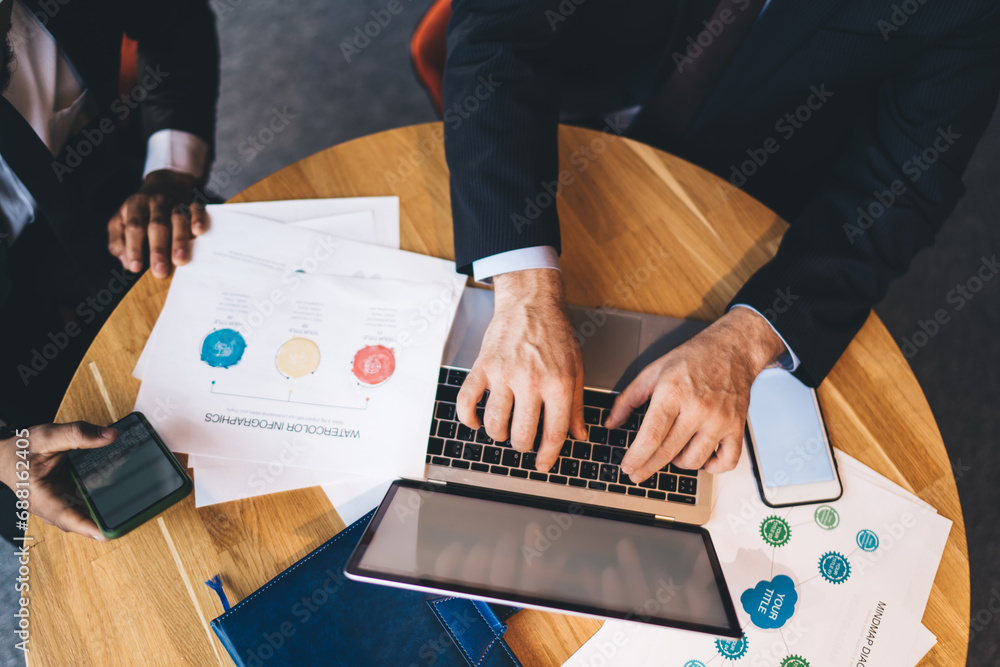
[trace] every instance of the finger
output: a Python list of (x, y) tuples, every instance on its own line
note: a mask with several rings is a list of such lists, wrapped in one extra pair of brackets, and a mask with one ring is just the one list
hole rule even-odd
[(78, 510), (68, 505), (57, 497), (50, 486), (42, 485), (32, 495), (32, 510), (34, 514), (64, 531), (79, 534), (100, 541), (106, 541), (93, 520)]
[(191, 254), (193, 237), (191, 229), (190, 207), (182, 205), (176, 205), (172, 211), (171, 216), (172, 238), (172, 259), (175, 266), (180, 266), (190, 262)]
[(108, 445), (117, 437), (116, 429), (109, 427), (103, 427), (83, 421), (72, 422), (72, 423), (44, 425), (30, 429), (28, 433), (40, 433), (29, 438), (31, 449), (34, 453), (43, 454), (52, 454), (68, 450), (96, 448)]
[(743, 449), (743, 438), (742, 433), (738, 434), (734, 433), (725, 437), (720, 441), (718, 449), (711, 455), (704, 465), (704, 469), (708, 472), (713, 474), (717, 474), (734, 469), (738, 463)]
[(647, 401), (653, 393), (659, 373), (658, 366), (648, 366), (636, 377), (616, 399), (605, 422), (605, 427), (610, 429), (617, 428), (630, 416), (633, 411)]
[(625, 576), (626, 590), (633, 606), (641, 606), (647, 601), (651, 599), (652, 595), (645, 579), (639, 555), (634, 543), (629, 539), (620, 539), (617, 545), (617, 554), (621, 569)]
[(149, 216), (149, 210), (146, 195), (134, 195), (127, 200), (123, 206), (126, 266), (129, 271), (136, 273), (142, 271), (143, 261), (143, 252), (146, 241)]
[(574, 438), (578, 440), (587, 440), (589, 433), (585, 422), (583, 405), (584, 387), (584, 377), (582, 363), (579, 366), (575, 385), (570, 422), (570, 431)]
[(544, 399), (545, 414), (543, 424), (543, 433), (536, 460), (536, 469), (541, 472), (547, 472), (557, 461), (561, 447), (567, 436), (572, 411), (575, 391), (568, 386), (551, 390), (549, 396)]
[[(667, 436), (656, 451), (645, 461), (638, 464), (634, 472), (630, 474), (630, 479), (638, 484), (671, 462), (681, 465), (674, 459), (686, 448), (697, 433), (698, 424), (696, 420), (680, 415), (673, 423)], [(714, 449), (714, 442), (710, 447)]]
[(124, 224), (120, 209), (110, 220), (108, 224), (108, 249), (110, 254), (120, 260), (125, 268), (125, 251)]
[(474, 430), (481, 426), (476, 412), (476, 408), (482, 397), (488, 385), (485, 373), (479, 365), (474, 365), (463, 382), (457, 398), (456, 411), (459, 421)]
[(509, 588), (513, 585), (518, 554), (517, 541), (512, 533), (506, 531), (499, 539), (495, 549), (495, 555), (490, 571), (489, 581), (494, 586)]
[(463, 564), (465, 554), (465, 550), (462, 544), (457, 542), (452, 542), (449, 546), (442, 550), (435, 561), (434, 570), (435, 575), (442, 578), (453, 578), (461, 571)]
[(485, 408), (483, 421), (488, 435), (495, 441), (499, 443), (507, 441), (509, 436), (509, 427), (514, 398), (512, 391), (507, 385), (503, 384), (490, 387), (490, 394)]
[(601, 579), (602, 595), (607, 606), (612, 609), (616, 609), (620, 610), (628, 608), (625, 598), (625, 592), (617, 568), (612, 567), (608, 567), (602, 572)]
[(165, 278), (169, 273), (171, 264), (170, 255), (171, 251), (172, 219), (170, 202), (163, 195), (155, 195), (148, 198), (149, 204), (149, 220), (147, 229), (150, 255), (150, 265), (154, 276), (158, 278)]
[(719, 437), (710, 432), (697, 431), (690, 439), (686, 446), (674, 457), (673, 462), (677, 467), (690, 470), (696, 470), (701, 469), (720, 444)]
[(540, 526), (537, 522), (531, 521), (526, 525), (525, 529), (522, 553), (524, 557), (521, 571), (520, 584), (522, 590), (529, 590), (536, 591), (545, 583), (544, 579), (546, 570), (545, 565), (546, 558), (545, 553), (548, 544)]
[(679, 407), (675, 399), (667, 398), (666, 392), (653, 393), (653, 398), (633, 443), (629, 447), (621, 464), (621, 469), (630, 475), (642, 466), (656, 451), (665, 440), (679, 412)]
[(515, 449), (522, 452), (526, 452), (532, 450), (538, 429), (542, 402), (541, 398), (532, 387), (529, 392), (523, 391), (515, 397), (511, 427), (510, 441)]
[(190, 207), (191, 226), (192, 234), (196, 237), (201, 235), (209, 230), (210, 223), (210, 219), (207, 211), (203, 205), (199, 203), (193, 203)]

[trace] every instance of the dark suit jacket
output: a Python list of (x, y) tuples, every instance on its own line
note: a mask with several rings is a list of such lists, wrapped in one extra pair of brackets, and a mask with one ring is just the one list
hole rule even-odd
[[(55, 160), (14, 107), (0, 98), (0, 153), (37, 200), (40, 217), (51, 229), (87, 278), (93, 253), (106, 254), (106, 224), (115, 207), (138, 186), (144, 142), (152, 134), (163, 129), (183, 130), (202, 138), (210, 147), (214, 144), (215, 113), (219, 81), (219, 57), (215, 21), (206, 0), (102, 0), (98, 2), (44, 2), (25, 0), (27, 8), (39, 17), (78, 72), (88, 92), (87, 127), (69, 139), (63, 151)], [(122, 99), (118, 87), (122, 41), (125, 34), (139, 43), (139, 84)], [(138, 132), (138, 141), (128, 142), (129, 131)]]
[[(757, 271), (732, 300), (764, 311), (803, 363), (796, 375), (813, 386), (822, 381), (895, 277), (905, 272), (917, 251), (933, 242), (934, 236), (963, 193), (962, 173), (993, 112), (1000, 89), (1000, 4), (996, 0), (876, 2), (868, 0), (773, 0), (744, 40), (689, 127), (678, 136), (637, 136), (702, 166), (745, 189), (792, 223), (774, 259)], [(691, 0), (587, 0), (580, 4), (555, 0), (454, 0), (444, 84), (446, 150), (450, 171), (457, 265), (468, 272), (474, 260), (515, 248), (560, 244), (556, 206), (547, 207), (530, 225), (514, 224), (530, 200), (557, 177), (557, 122), (568, 113), (599, 115), (646, 101), (674, 63), (671, 54), (684, 52), (689, 35), (675, 29)], [(476, 93), (480, 78), (492, 77), (493, 89), (474, 112), (448, 111)], [(799, 106), (813, 105), (806, 122), (793, 117)], [(746, 3), (734, 0), (734, 12)]]

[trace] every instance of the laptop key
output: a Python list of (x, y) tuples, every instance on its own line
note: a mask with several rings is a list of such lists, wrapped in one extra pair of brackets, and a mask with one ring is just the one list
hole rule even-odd
[(445, 384), (447, 380), (448, 372), (447, 368), (443, 367), (439, 369), (439, 373), (438, 384)]
[(511, 468), (510, 471), (510, 476), (515, 477), (524, 478), (528, 478), (528, 471), (524, 470), (516, 469)]
[(629, 495), (634, 496), (645, 496), (646, 490), (641, 488), (633, 487), (628, 487), (627, 491)]
[(640, 419), (639, 415), (633, 412), (623, 424), (622, 428), (629, 431), (638, 431), (640, 424)]
[(565, 458), (560, 461), (560, 466), (559, 471), (561, 475), (571, 477), (577, 477), (579, 473), (579, 467), (580, 461), (573, 459), (565, 459)]
[(586, 480), (575, 478), (569, 478), (568, 481), (570, 486), (579, 487), (586, 487), (587, 483)]
[(480, 461), (482, 454), (482, 445), (471, 443), (466, 443), (464, 447), (463, 459), (471, 461)]
[(662, 472), (658, 473), (658, 487), (661, 491), (674, 492), (677, 490), (677, 476), (673, 474)]
[(436, 456), (432, 458), (432, 464), (437, 465), (447, 466), (451, 463), (449, 459), (442, 457)]
[(611, 448), (605, 445), (593, 445), (591, 455), (591, 460), (596, 462), (605, 463), (610, 462), (611, 452)]
[(449, 440), (445, 445), (444, 454), (449, 457), (461, 459), (464, 447), (463, 443), (453, 440)]
[(589, 441), (592, 443), (603, 444), (607, 443), (608, 436), (608, 432), (606, 428), (595, 426), (590, 426)]
[(528, 452), (521, 455), (521, 468), (525, 469), (534, 470), (536, 469), (536, 454), (533, 452)]
[(486, 445), (490, 445), (494, 444), (493, 439), (489, 437), (484, 427), (480, 427), (476, 432), (476, 437), (475, 439), (477, 443)]
[(677, 502), (692, 505), (696, 504), (696, 500), (695, 497), (671, 493), (672, 494), (668, 494), (668, 500), (672, 502)]
[(448, 439), (454, 439), (456, 435), (457, 427), (456, 422), (444, 421), (439, 422), (439, 423), (437, 436)]
[(628, 444), (631, 445), (634, 441), (637, 435), (637, 432), (629, 431), (628, 434)]
[(471, 466), (472, 470), (483, 472), (489, 472), (490, 467), (488, 465), (481, 463), (472, 463)]
[(425, 462), (426, 464), (430, 464), (431, 462), (431, 458), (432, 458), (430, 454), (427, 454), (425, 457)]
[(584, 442), (573, 442), (572, 455), (575, 459), (586, 460), (590, 460), (591, 450), (591, 444)]
[(482, 461), (493, 465), (501, 463), (501, 455), (502, 451), (500, 448), (487, 446), (483, 450)]
[(476, 406), (476, 414), (479, 422), (481, 425), (484, 421), (485, 413), (485, 407), (481, 406)]
[(620, 465), (625, 455), (627, 450), (621, 447), (613, 447), (611, 453), (611, 458), (610, 463), (616, 465)]
[(442, 454), (444, 447), (444, 440), (437, 438), (430, 438), (428, 441), (428, 445), (427, 449), (428, 453), (434, 455), (438, 455)]
[(435, 419), (432, 419), (430, 427), (430, 435), (432, 436), (436, 435), (437, 430), (439, 422)]
[(613, 465), (603, 464), (600, 469), (600, 480), (606, 482), (615, 483), (618, 479), (618, 467)]
[(535, 472), (537, 471), (529, 472), (529, 478), (533, 480), (542, 481), (546, 481), (548, 477), (545, 473)]
[(686, 475), (688, 476), (697, 477), (698, 471), (685, 469), (680, 468), (673, 464), (670, 464), (670, 472), (681, 475)]
[(628, 489), (624, 486), (616, 484), (609, 484), (607, 490), (612, 493), (625, 494)]
[(435, 418), (443, 420), (455, 420), (456, 416), (456, 407), (454, 403), (438, 402), (435, 414)]
[(592, 489), (604, 491), (607, 487), (606, 483), (593, 481), (588, 483), (588, 487)]
[(599, 477), (599, 464), (587, 461), (589, 462), (582, 462), (580, 468), (580, 476), (588, 479), (595, 480)]
[(560, 456), (563, 457), (568, 457), (572, 455), (572, 441), (566, 440), (563, 445), (561, 449)]
[(618, 483), (629, 486), (635, 486), (635, 484), (623, 470), (619, 470), (619, 478)]
[(450, 369), (448, 375), (447, 384), (460, 387), (464, 381), (468, 373), (467, 371), (455, 369)]
[(679, 477), (678, 491), (683, 494), (695, 495), (697, 491), (697, 480), (689, 477)]
[(512, 449), (504, 449), (502, 452), (502, 464), (509, 468), (520, 468), (520, 459), (521, 453)]
[(457, 468), (465, 469), (469, 469), (470, 465), (469, 461), (459, 460), (461, 459), (456, 459), (451, 461), (451, 466)]
[(508, 475), (509, 471), (508, 468), (501, 466), (494, 465), (490, 467), (490, 472), (493, 474)]
[(666, 500), (666, 494), (660, 491), (650, 490), (647, 493), (647, 497), (658, 500)]
[(548, 482), (564, 485), (566, 485), (568, 480), (567, 477), (557, 475), (553, 474), (548, 475)]
[(457, 426), (457, 439), (468, 442), (474, 442), (476, 437), (476, 432), (463, 424), (459, 423)]
[(609, 432), (608, 440), (608, 444), (617, 447), (626, 447), (628, 444), (627, 431), (620, 429), (614, 429)]
[(601, 418), (602, 414), (600, 408), (588, 407), (584, 406), (584, 415), (585, 423), (591, 425), (601, 425)]
[(456, 403), (459, 391), (458, 387), (447, 385), (438, 385), (436, 398), (440, 401), (451, 403)]
[(655, 489), (657, 482), (657, 473), (654, 473), (644, 481), (639, 483), (638, 486), (644, 488), (651, 489)]

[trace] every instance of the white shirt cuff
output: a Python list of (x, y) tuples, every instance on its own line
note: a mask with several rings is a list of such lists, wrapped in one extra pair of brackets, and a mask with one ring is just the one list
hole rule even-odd
[(179, 130), (163, 129), (152, 134), (148, 140), (146, 158), (143, 174), (144, 179), (150, 172), (165, 169), (189, 174), (201, 179), (205, 172), (209, 148), (205, 141), (193, 134)]
[(489, 256), (473, 262), (473, 277), (476, 282), (488, 282), (494, 276), (515, 271), (544, 268), (560, 270), (558, 254), (555, 248), (551, 246), (536, 246), (517, 249)]
[(770, 321), (754, 308), (745, 304), (734, 304), (732, 308), (745, 308), (750, 310), (765, 320), (782, 342), (785, 348), (785, 353), (778, 358), (777, 363), (780, 367), (791, 372), (798, 368), (800, 361), (785, 340)]

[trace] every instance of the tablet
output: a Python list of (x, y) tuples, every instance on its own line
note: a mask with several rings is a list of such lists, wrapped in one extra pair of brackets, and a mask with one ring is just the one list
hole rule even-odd
[(661, 523), (650, 516), (608, 508), (452, 484), (400, 480), (393, 483), (344, 570), (354, 580), (578, 615), (629, 620), (735, 638), (742, 636), (735, 610), (709, 534), (701, 527)]

